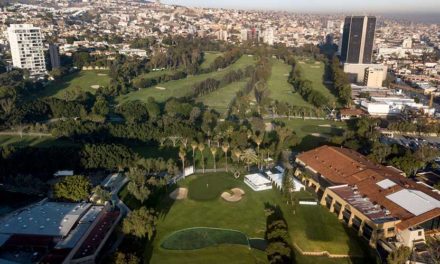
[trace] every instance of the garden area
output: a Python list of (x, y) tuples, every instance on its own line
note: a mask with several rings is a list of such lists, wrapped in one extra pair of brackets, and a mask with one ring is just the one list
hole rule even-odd
[(110, 79), (108, 75), (108, 71), (94, 70), (88, 71), (80, 71), (69, 74), (63, 77), (59, 80), (56, 80), (47, 85), (42, 92), (37, 95), (40, 97), (54, 97), (59, 99), (63, 99), (67, 100), (72, 97), (82, 92), (89, 92), (94, 93), (100, 87), (104, 87), (109, 85)]
[(188, 95), (192, 92), (193, 85), (203, 81), (208, 78), (219, 79), (223, 77), (228, 71), (233, 70), (243, 69), (247, 66), (255, 64), (253, 57), (246, 56), (242, 56), (238, 61), (224, 69), (217, 71), (209, 73), (197, 75), (189, 76), (185, 79), (175, 80), (163, 83), (155, 87), (152, 87), (129, 93), (129, 94), (117, 97), (116, 100), (119, 103), (123, 103), (129, 101), (137, 100), (146, 102), (148, 99), (148, 97), (152, 97), (159, 102), (163, 102), (172, 97), (184, 97)]
[[(207, 173), (207, 174), (191, 176), (177, 184), (179, 188), (188, 188), (188, 198), (177, 201), (165, 196), (161, 199), (156, 210), (160, 213), (153, 242), (146, 249), (145, 254), (150, 263), (207, 263), (231, 263), (267, 263), (265, 252), (254, 249), (249, 250), (249, 246), (241, 245), (243, 241), (234, 236), (235, 243), (227, 243), (228, 237), (225, 242), (223, 235), (213, 234), (215, 241), (206, 241), (202, 243), (214, 243), (214, 246), (188, 251), (164, 249), (163, 245), (169, 249), (170, 236), (180, 231), (198, 227), (227, 229), (240, 232), (250, 238), (265, 238), (267, 216), (265, 210), (268, 204), (278, 205), (282, 210), (289, 227), (289, 234), (292, 239), (291, 244), (296, 243), (303, 251), (321, 251), (326, 250), (334, 254), (348, 254), (358, 256), (364, 256), (363, 248), (359, 238), (352, 232), (344, 227), (332, 213), (320, 206), (311, 206), (297, 205), (295, 215), (282, 201), (281, 193), (277, 190), (254, 192), (243, 182), (243, 177), (236, 179), (230, 173)], [(298, 263), (367, 263), (362, 257), (358, 258), (331, 259), (324, 257), (307, 257), (295, 252), (295, 257)], [(243, 189), (245, 193), (241, 201), (235, 203), (227, 202), (220, 198), (220, 193), (233, 187)], [(171, 243), (180, 247), (186, 247), (193, 242), (187, 240), (193, 237), (199, 237), (201, 233), (195, 232), (172, 238)], [(296, 194), (299, 199), (313, 197), (313, 195), (304, 191)], [(130, 194), (124, 190), (120, 194), (123, 201), (131, 200)], [(177, 242), (178, 237), (183, 237), (185, 241)], [(205, 237), (212, 234), (205, 233)]]

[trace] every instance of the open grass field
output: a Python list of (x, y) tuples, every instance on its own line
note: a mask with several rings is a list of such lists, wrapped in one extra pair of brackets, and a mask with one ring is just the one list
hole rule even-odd
[(197, 98), (197, 102), (201, 102), (222, 115), (224, 115), (227, 111), (230, 103), (235, 97), (237, 92), (243, 88), (249, 79), (245, 79), (245, 80), (237, 82), (232, 83), (226, 86), (204, 96)]
[(182, 97), (186, 96), (192, 92), (192, 86), (197, 83), (202, 81), (208, 78), (220, 79), (230, 70), (235, 70), (244, 68), (249, 65), (253, 65), (254, 61), (253, 57), (246, 56), (242, 56), (237, 62), (224, 69), (223, 70), (199, 75), (189, 76), (185, 79), (169, 81), (161, 84), (157, 87), (153, 87), (144, 89), (127, 94), (116, 98), (117, 103), (124, 103), (124, 102), (137, 100), (142, 101), (147, 101), (148, 97), (153, 97), (159, 102), (163, 102), (172, 97)]
[[(150, 263), (267, 263), (265, 253), (257, 250), (250, 250), (246, 247), (225, 245), (190, 251), (166, 250), (160, 247), (165, 238), (174, 232), (191, 227), (209, 227), (231, 229), (242, 232), (249, 237), (264, 238), (266, 226), (265, 204), (279, 205), (289, 226), (289, 230), (292, 241), (296, 243), (304, 250), (315, 250), (320, 251), (325, 250), (337, 254), (343, 254), (364, 255), (362, 246), (358, 237), (347, 230), (328, 210), (319, 206), (307, 207), (297, 206), (295, 215), (283, 204), (280, 192), (276, 190), (270, 190), (259, 192), (254, 192), (243, 182), (243, 178), (235, 179), (231, 174), (223, 173), (212, 173), (210, 174), (192, 176), (178, 183), (180, 187), (189, 188), (189, 199), (180, 201), (174, 201), (165, 196), (159, 204), (157, 210), (161, 213), (157, 227), (157, 234), (150, 248), (148, 248), (146, 254)], [(229, 203), (220, 199), (220, 194), (216, 197), (212, 198), (210, 193), (212, 192), (211, 182), (218, 185), (218, 190), (232, 186), (242, 188), (245, 192), (243, 199), (237, 203)], [(323, 257), (305, 257), (296, 253), (297, 263), (353, 263), (352, 259), (330, 259)], [(201, 201), (191, 199), (191, 192), (198, 188), (198, 195), (210, 196), (210, 199)], [(130, 198), (124, 189), (120, 195), (124, 201)], [(297, 194), (302, 197), (311, 197), (307, 192)], [(363, 258), (359, 258), (360, 263), (366, 263)], [(207, 187), (205, 182), (210, 182)]]
[(206, 69), (210, 67), (210, 66), (214, 61), (217, 57), (221, 56), (223, 54), (220, 52), (208, 51), (204, 53), (204, 59), (201, 65), (199, 66), (203, 69)]
[(339, 122), (328, 120), (313, 120), (293, 119), (289, 120), (287, 119), (278, 119), (277, 121), (285, 122), (285, 125), (293, 130), (299, 138), (300, 142), (294, 149), (298, 151), (304, 151), (312, 149), (321, 145), (328, 141), (331, 137), (340, 135), (343, 133), (347, 126), (345, 122)]
[(313, 85), (313, 89), (314, 89), (323, 93), (323, 95), (327, 97), (331, 102), (335, 102), (336, 98), (324, 84), (324, 76), (325, 66), (323, 62), (311, 60), (303, 60), (298, 62), (298, 65), (302, 71), (303, 75), (304, 78), (309, 80), (311, 81)]
[(286, 102), (290, 104), (295, 106), (308, 107), (313, 107), (301, 97), (301, 95), (293, 91), (293, 87), (288, 82), (288, 77), (291, 70), (291, 66), (287, 65), (282, 60), (272, 59), (272, 72), (271, 76), (268, 81), (268, 86), (270, 90), (270, 96), (271, 98), (280, 102)]
[(108, 71), (80, 71), (65, 76), (59, 80), (54, 81), (44, 88), (44, 90), (37, 96), (42, 97), (51, 97), (51, 96), (62, 99), (65, 99), (69, 97), (69, 93), (74, 93), (87, 91), (93, 93), (97, 90), (90, 87), (94, 85), (104, 86), (108, 86), (110, 82), (110, 79), (108, 75)]
[(27, 146), (36, 147), (43, 147), (62, 146), (66, 146), (73, 145), (73, 143), (69, 141), (57, 139), (53, 137), (46, 137), (30, 136), (24, 135), (21, 137), (17, 135), (18, 136), (12, 136), (0, 135), (0, 146), (4, 146), (8, 145), (18, 147), (29, 147)]

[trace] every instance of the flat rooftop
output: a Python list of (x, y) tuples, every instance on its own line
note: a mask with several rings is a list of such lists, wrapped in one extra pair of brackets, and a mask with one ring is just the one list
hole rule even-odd
[(13, 234), (28, 235), (51, 236), (59, 236), (63, 237), (67, 235), (75, 224), (92, 205), (89, 203), (70, 203), (48, 202), (42, 201), (37, 203), (16, 211), (6, 216), (0, 220), (0, 234)]

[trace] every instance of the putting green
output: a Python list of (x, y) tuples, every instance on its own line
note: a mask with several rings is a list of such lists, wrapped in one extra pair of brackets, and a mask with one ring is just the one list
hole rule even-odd
[(219, 198), (222, 192), (229, 190), (237, 186), (237, 182), (234, 178), (227, 174), (209, 173), (210, 174), (199, 175), (193, 180), (189, 184), (188, 188), (189, 198), (193, 200), (202, 201), (213, 200)]
[(204, 227), (195, 227), (197, 228), (192, 228), (180, 230), (171, 234), (162, 242), (161, 247), (168, 250), (192, 250), (206, 248), (208, 247), (226, 244), (233, 245), (242, 245), (250, 247), (248, 237), (243, 233), (235, 230), (223, 229)]

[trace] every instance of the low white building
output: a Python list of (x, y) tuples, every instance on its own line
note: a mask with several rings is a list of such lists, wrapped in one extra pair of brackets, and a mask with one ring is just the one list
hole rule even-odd
[[(276, 166), (276, 167), (270, 170), (265, 171), (265, 172), (268, 176), (268, 177), (277, 188), (280, 189), (283, 187), (283, 180), (285, 176), (285, 169), (280, 166)], [(292, 188), (294, 192), (296, 192), (300, 191), (306, 187), (299, 181), (299, 180), (294, 177), (293, 178), (293, 184)]]
[(250, 174), (245, 176), (244, 181), (252, 190), (256, 191), (260, 191), (272, 189), (272, 182), (261, 174), (260, 173), (256, 173), (254, 174)]
[(366, 111), (371, 115), (376, 116), (383, 116), (396, 115), (401, 114), (404, 109), (407, 108), (417, 110), (422, 112), (423, 114), (432, 115), (435, 113), (435, 109), (415, 102), (414, 99), (409, 98), (397, 97), (371, 97), (370, 101), (369, 99), (361, 99), (360, 104), (361, 108)]

